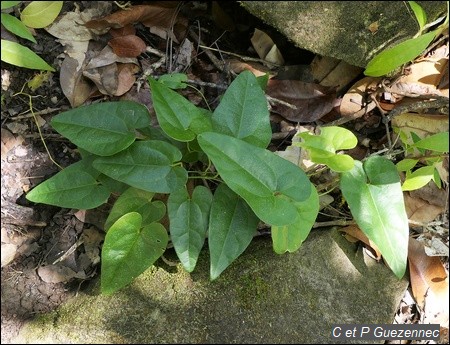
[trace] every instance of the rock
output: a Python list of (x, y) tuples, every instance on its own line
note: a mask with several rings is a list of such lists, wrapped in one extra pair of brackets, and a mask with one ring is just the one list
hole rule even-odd
[[(418, 31), (419, 27), (411, 8), (405, 2), (395, 1), (241, 1), (242, 6), (252, 14), (275, 28), (285, 36), (297, 46), (323, 56), (332, 57), (343, 60), (352, 65), (363, 67), (377, 54), (383, 50), (414, 36)], [(442, 1), (417, 1), (423, 8), (427, 15), (429, 24), (447, 12), (446, 3)]]
[(194, 273), (189, 274), (179, 266), (171, 267), (162, 262), (148, 270), (126, 288), (110, 296), (100, 296), (98, 281), (56, 311), (39, 317), (25, 326), (13, 343), (245, 343), (331, 343), (331, 325), (344, 323), (371, 324), (376, 323), (391, 324), (397, 307), (408, 284), (407, 279), (398, 280), (386, 266), (367, 257), (357, 245), (347, 242), (336, 229), (313, 231), (298, 252), (279, 256), (273, 252), (270, 238), (256, 238), (242, 256), (236, 261), (215, 281), (209, 282), (209, 264), (207, 252), (203, 250)]

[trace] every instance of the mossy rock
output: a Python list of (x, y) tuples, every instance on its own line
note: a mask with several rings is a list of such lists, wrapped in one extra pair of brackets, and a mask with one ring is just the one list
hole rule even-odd
[(337, 230), (314, 230), (298, 252), (279, 256), (273, 252), (270, 238), (258, 238), (254, 240), (244, 254), (236, 261), (215, 281), (209, 281), (209, 260), (207, 251), (203, 251), (195, 271), (189, 275), (181, 266), (171, 267), (162, 263), (149, 269), (129, 286), (110, 296), (100, 296), (98, 281), (89, 288), (54, 312), (38, 317), (24, 327), (14, 342), (19, 343), (264, 343), (332, 343), (331, 325), (344, 323), (371, 324), (376, 323), (391, 324), (397, 307), (408, 284), (407, 279), (398, 280), (386, 266), (367, 257), (357, 245), (347, 242)]

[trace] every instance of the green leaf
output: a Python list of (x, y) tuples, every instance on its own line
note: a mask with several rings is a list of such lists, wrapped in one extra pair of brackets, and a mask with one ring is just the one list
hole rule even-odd
[(408, 39), (389, 49), (383, 51), (372, 59), (368, 64), (364, 73), (367, 76), (378, 77), (387, 74), (403, 64), (413, 60), (424, 51), (433, 40), (438, 32), (432, 31), (416, 38)]
[(418, 148), (439, 152), (449, 152), (449, 132), (442, 132), (427, 137), (415, 142), (414, 146)]
[(396, 166), (398, 171), (407, 171), (412, 169), (416, 165), (419, 160), (415, 159), (411, 159), (407, 158), (408, 159), (404, 159), (397, 163)]
[(122, 216), (130, 212), (138, 212), (142, 217), (142, 224), (147, 225), (153, 222), (157, 222), (165, 215), (166, 211), (165, 204), (161, 201), (156, 201), (152, 202), (152, 199), (155, 193), (141, 190), (130, 186), (124, 193), (122, 193), (115, 203), (105, 223), (104, 230), (106, 231)]
[(18, 43), (1, 39), (1, 60), (16, 66), (27, 68), (29, 69), (46, 70), (54, 72), (56, 70), (49, 65), (40, 57), (30, 49), (19, 44)]
[(178, 257), (183, 266), (188, 272), (192, 272), (196, 265), (199, 255), (204, 243), (208, 226), (209, 213), (212, 201), (212, 193), (205, 187), (201, 186), (197, 186), (194, 190), (190, 199), (186, 189), (180, 189), (170, 194), (168, 201), (168, 212), (170, 223), (170, 236)]
[(426, 185), (428, 182), (434, 178), (434, 174), (435, 168), (434, 166), (426, 166), (420, 168), (416, 170), (410, 174), (407, 174), (406, 178), (402, 186), (402, 191), (409, 191), (419, 189)]
[(91, 174), (89, 164), (84, 159), (71, 165), (59, 172), (36, 187), (27, 194), (26, 198), (31, 201), (37, 203), (44, 203), (65, 208), (84, 209), (91, 209), (100, 206), (106, 202), (110, 194), (109, 190), (105, 187), (101, 185), (96, 181), (96, 177)]
[(57, 115), (51, 121), (51, 125), (61, 134), (67, 138), (73, 143), (83, 149), (100, 156), (109, 156), (128, 148), (135, 140), (135, 129), (151, 125), (148, 110), (144, 105), (130, 101), (121, 101), (119, 102), (106, 102), (75, 108)]
[(256, 78), (258, 82), (259, 85), (264, 92), (266, 91), (267, 85), (270, 77), (269, 73), (265, 73), (265, 74)]
[(414, 1), (408, 1), (409, 4), (414, 13), (416, 18), (421, 32), (427, 22), (427, 16), (425, 12), (421, 6)]
[(296, 204), (298, 212), (297, 214), (297, 218), (294, 223), (283, 226), (272, 226), (271, 233), (274, 251), (278, 254), (282, 254), (286, 252), (294, 252), (299, 249), (302, 244), (309, 234), (316, 220), (319, 209), (319, 197), (315, 187), (311, 183), (311, 193), (309, 198), (302, 202), (297, 202)]
[(158, 80), (158, 81), (166, 86), (171, 89), (184, 89), (188, 86), (186, 83), (188, 79), (186, 74), (182, 73), (174, 73), (172, 74), (166, 74), (161, 76)]
[(342, 173), (340, 185), (343, 195), (347, 201), (352, 214), (360, 228), (368, 238), (376, 244), (390, 268), (399, 279), (404, 275), (406, 268), (409, 232), (408, 219), (406, 214), (399, 176), (395, 166), (390, 160), (380, 156), (374, 156), (367, 159), (364, 164), (355, 160), (355, 166), (351, 171)]
[(101, 289), (103, 294), (111, 294), (129, 284), (138, 276), (151, 266), (164, 252), (168, 243), (168, 235), (166, 229), (160, 223), (152, 223), (142, 227), (142, 218), (140, 214), (136, 212), (131, 212), (118, 219), (111, 227), (107, 233), (105, 239), (102, 249), (101, 268)]
[(36, 43), (35, 39), (28, 29), (20, 20), (13, 16), (9, 14), (3, 13), (1, 13), (1, 22), (4, 27), (11, 32), (18, 36), (31, 41), (31, 42)]
[(211, 280), (216, 279), (235, 259), (241, 255), (251, 242), (256, 231), (259, 220), (246, 202), (224, 184), (222, 183), (215, 191), (211, 209), (208, 237), (208, 243), (210, 255), (210, 276)]
[(259, 147), (266, 148), (270, 142), (272, 134), (269, 117), (266, 98), (253, 73), (249, 71), (244, 71), (234, 80), (226, 91), (219, 105), (215, 110), (212, 118), (214, 131), (223, 134), (229, 135), (242, 140)]
[(108, 176), (104, 174), (100, 174), (97, 179), (100, 183), (106, 187), (112, 193), (116, 193), (120, 194), (124, 192), (125, 190), (129, 188), (129, 186), (124, 183), (111, 178)]
[(336, 150), (349, 149), (354, 148), (357, 144), (357, 138), (352, 132), (344, 128), (331, 126), (329, 127), (322, 127), (320, 135), (313, 135), (308, 132), (304, 132), (299, 135), (304, 141), (299, 143), (293, 143), (293, 145), (302, 147), (310, 151), (310, 160), (316, 163), (328, 165), (331, 169), (337, 172), (342, 172), (351, 170), (355, 164), (353, 158), (348, 155), (340, 154), (336, 154)]
[(56, 18), (59, 14), (61, 10), (63, 5), (63, 1), (32, 1), (29, 5), (25, 7), (21, 14), (21, 21), (27, 26), (33, 28), (43, 28), (51, 24)]
[(1, 1), (1, 9), (4, 10), (2, 9), (7, 9), (15, 6), (21, 2), (22, 1)]
[(433, 175), (433, 180), (438, 188), (440, 189), (442, 187), (442, 183), (439, 173), (440, 172), (436, 169), (435, 169)]
[(269, 151), (246, 142), (226, 135), (215, 133), (202, 133), (197, 138), (201, 147), (212, 161), (220, 175), (230, 188), (244, 199), (260, 219), (269, 224), (281, 226), (293, 223), (297, 217), (297, 208), (295, 202), (305, 201), (311, 193), (310, 183), (306, 175), (299, 167)]
[(178, 189), (183, 187), (187, 180), (187, 172), (183, 167), (174, 165), (174, 163), (180, 160), (182, 156), (180, 151), (175, 147), (167, 142), (155, 140), (139, 141), (135, 142), (125, 150), (118, 153), (112, 156), (95, 158), (93, 166), (98, 170), (110, 177), (136, 188), (157, 193), (170, 193)]
[(165, 133), (176, 140), (185, 142), (193, 140), (196, 135), (204, 131), (209, 131), (211, 127), (211, 121), (209, 117), (205, 115), (205, 111), (197, 107), (178, 93), (170, 89), (165, 85), (149, 77), (148, 80), (150, 84), (151, 88), (153, 103), (159, 124)]

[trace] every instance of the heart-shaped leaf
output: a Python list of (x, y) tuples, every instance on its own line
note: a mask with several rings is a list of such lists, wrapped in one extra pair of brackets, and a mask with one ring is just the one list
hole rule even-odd
[(178, 93), (172, 90), (164, 84), (149, 77), (148, 79), (151, 87), (152, 96), (154, 108), (158, 119), (159, 124), (165, 133), (176, 140), (185, 142), (193, 140), (198, 133), (211, 130), (211, 119), (206, 115), (205, 111), (197, 107)]
[(319, 197), (315, 187), (311, 183), (311, 193), (309, 198), (302, 202), (297, 202), (296, 204), (298, 211), (297, 219), (294, 223), (284, 226), (272, 226), (271, 233), (274, 251), (278, 254), (282, 254), (286, 252), (294, 252), (299, 249), (304, 240), (307, 238), (315, 222), (319, 209)]
[(86, 209), (91, 209), (100, 206), (106, 202), (110, 194), (108, 189), (97, 182), (96, 177), (92, 175), (93, 169), (86, 160), (82, 160), (64, 169), (49, 179), (40, 184), (28, 193), (26, 197), (29, 200), (36, 203), (44, 203), (65, 208)]
[(270, 124), (266, 98), (254, 74), (249, 71), (244, 71), (234, 80), (226, 91), (220, 103), (214, 112), (212, 118), (214, 131), (219, 133), (226, 134), (263, 148), (266, 148), (270, 142), (272, 133)]
[(395, 166), (390, 160), (380, 156), (372, 156), (363, 163), (355, 160), (355, 166), (351, 171), (342, 173), (340, 185), (342, 192), (359, 227), (379, 249), (388, 265), (399, 279), (405, 274), (408, 246), (409, 226), (402, 193), (399, 176)]
[(220, 175), (230, 188), (244, 199), (260, 219), (269, 224), (280, 226), (291, 224), (297, 219), (298, 210), (295, 203), (306, 200), (311, 192), (310, 183), (306, 175), (299, 167), (269, 151), (230, 136), (216, 133), (203, 133), (198, 136), (198, 141), (201, 147), (212, 161)]
[(152, 201), (154, 193), (142, 190), (130, 186), (124, 193), (122, 193), (115, 203), (105, 223), (104, 228), (106, 232), (121, 216), (130, 212), (138, 212), (142, 217), (142, 225), (147, 225), (153, 222), (159, 221), (164, 215), (166, 211), (165, 204), (161, 201)]
[(198, 186), (194, 189), (191, 199), (185, 189), (180, 189), (170, 194), (168, 201), (168, 211), (170, 223), (170, 236), (178, 257), (183, 266), (188, 272), (192, 272), (196, 265), (198, 257), (205, 240), (208, 227), (209, 213), (212, 201), (212, 195), (209, 189), (202, 186)]
[(101, 289), (103, 294), (111, 294), (132, 282), (138, 276), (153, 264), (164, 252), (168, 243), (168, 235), (166, 230), (160, 223), (152, 223), (142, 227), (142, 218), (140, 214), (136, 212), (132, 212), (126, 214), (117, 220), (110, 228), (106, 235), (102, 250), (101, 267)]
[(135, 142), (125, 150), (118, 153), (112, 156), (104, 157), (100, 157), (94, 160), (93, 166), (98, 170), (110, 177), (136, 188), (157, 193), (170, 193), (183, 187), (187, 180), (187, 172), (183, 167), (173, 164), (181, 159), (182, 155), (180, 151), (174, 146), (164, 141), (152, 140)]
[(109, 156), (121, 151), (131, 145), (135, 139), (135, 129), (151, 125), (148, 110), (144, 105), (130, 101), (122, 101), (120, 102), (111, 102), (99, 103), (73, 109), (62, 113), (54, 117), (51, 122), (52, 126), (61, 134), (66, 137), (73, 143), (89, 152), (93, 153), (100, 156)]
[(211, 280), (216, 279), (235, 259), (241, 255), (251, 242), (256, 231), (259, 220), (246, 202), (224, 184), (221, 184), (215, 191), (211, 209), (208, 237), (208, 243), (210, 255), (210, 276)]
[(311, 160), (316, 163), (328, 165), (332, 170), (339, 172), (350, 171), (354, 165), (354, 159), (348, 155), (336, 154), (336, 151), (346, 149), (354, 148), (357, 144), (357, 139), (352, 132), (344, 128), (331, 126), (321, 128), (321, 132), (320, 135), (313, 135), (307, 132), (302, 133), (298, 135), (305, 141), (293, 144), (309, 150)]

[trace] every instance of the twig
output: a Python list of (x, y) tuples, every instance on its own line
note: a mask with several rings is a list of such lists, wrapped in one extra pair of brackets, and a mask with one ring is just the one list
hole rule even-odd
[(225, 64), (217, 59), (215, 55), (211, 53), (210, 48), (206, 48), (201, 40), (197, 34), (191, 29), (190, 28), (189, 32), (191, 36), (196, 42), (199, 47), (202, 48), (205, 53), (214, 65), (216, 68), (222, 72), (225, 70)]

